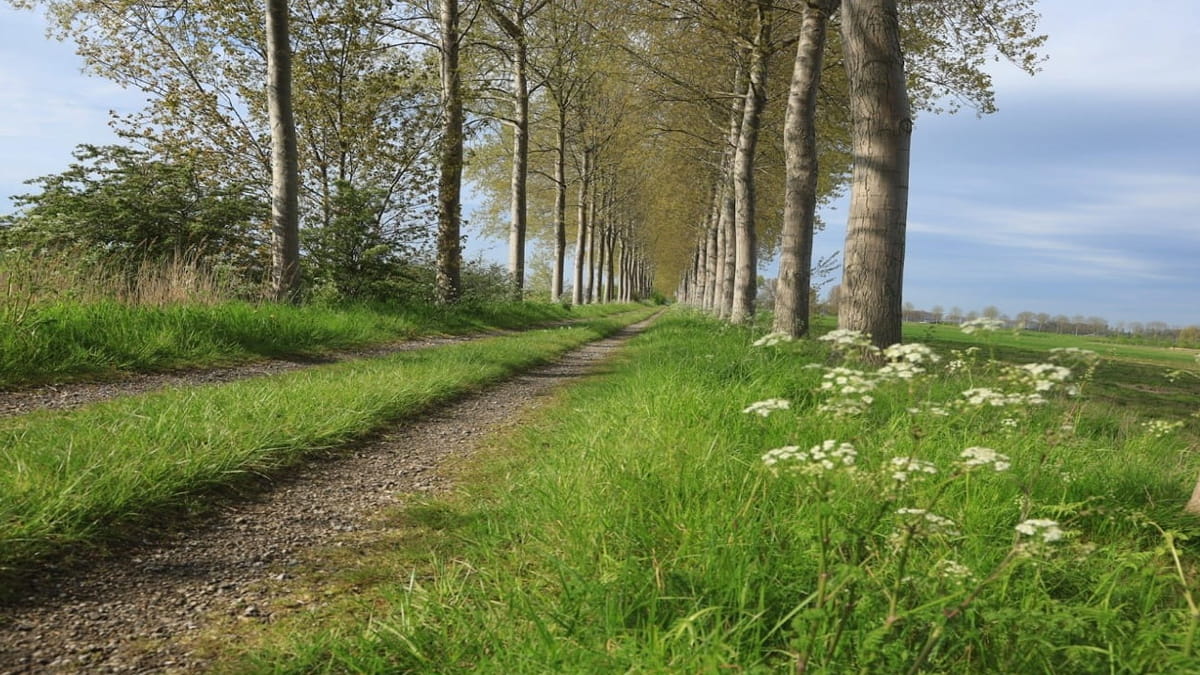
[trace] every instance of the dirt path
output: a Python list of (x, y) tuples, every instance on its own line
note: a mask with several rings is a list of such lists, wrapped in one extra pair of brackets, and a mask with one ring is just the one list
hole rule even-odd
[(520, 330), (499, 329), (454, 336), (428, 336), (366, 348), (334, 351), (321, 356), (273, 359), (225, 367), (193, 369), (164, 373), (130, 373), (119, 379), (100, 382), (68, 382), (0, 392), (0, 418), (23, 414), (37, 410), (53, 410), (68, 409), (121, 396), (139, 394), (166, 388), (213, 384), (272, 375), (341, 361), (386, 356), (392, 354), (472, 341), (519, 332), (581, 323), (591, 319), (577, 319), (536, 325)]
[(332, 545), (345, 533), (365, 528), (370, 516), (397, 502), (397, 494), (445, 489), (447, 481), (435, 471), (445, 458), (471, 454), (484, 436), (508, 427), (557, 388), (592, 371), (630, 337), (646, 327), (652, 319), (626, 328), (615, 336), (580, 348), (556, 363), (535, 369), (435, 412), (419, 422), (401, 426), (332, 456), (317, 460), (272, 483), (251, 498), (225, 504), (202, 523), (69, 570), (52, 571), (30, 582), (27, 596), (15, 606), (0, 606), (0, 673), (84, 672), (89, 673), (202, 671), (207, 665), (203, 658), (189, 652), (188, 642), (212, 617), (237, 617), (243, 620), (270, 621), (266, 608), (306, 549)]

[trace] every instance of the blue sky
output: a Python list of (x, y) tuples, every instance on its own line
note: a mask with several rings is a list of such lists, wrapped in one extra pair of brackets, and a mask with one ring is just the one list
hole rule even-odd
[[(1042, 0), (1043, 31), (1050, 35), (1044, 72), (1032, 78), (1003, 63), (994, 69), (999, 112), (979, 119), (969, 111), (952, 116), (921, 116), (914, 133), (904, 300), (926, 309), (936, 305), (970, 311), (994, 304), (1009, 315), (1024, 311), (1104, 317), (1111, 322), (1162, 321), (1175, 325), (1200, 324), (1200, 68), (1195, 67), (1193, 50), (1200, 41), (1200, 3), (1195, 0), (1149, 0), (1139, 3), (1110, 0)], [(0, 176), (0, 199), (26, 190), (21, 181), (64, 169), (76, 144), (114, 141), (107, 127), (108, 110), (129, 111), (139, 108), (144, 97), (83, 73), (71, 46), (46, 40), (41, 16), (0, 6)], [(822, 213), (829, 228), (816, 237), (818, 255), (842, 249), (846, 209), (843, 202)], [(472, 254), (501, 260), (505, 246), (500, 242), (477, 241)]]

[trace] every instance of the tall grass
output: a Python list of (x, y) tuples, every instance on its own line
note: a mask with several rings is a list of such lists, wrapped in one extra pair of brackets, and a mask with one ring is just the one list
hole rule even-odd
[(0, 421), (0, 567), (22, 564), (61, 545), (87, 541), (113, 533), (124, 523), (186, 499), (204, 488), (237, 480), (247, 472), (272, 471), (318, 449), (328, 448), (498, 379), (619, 329), (621, 321), (595, 320), (583, 326), (529, 332), (457, 345), (324, 366), (276, 377), (123, 398), (64, 413), (38, 413)]
[[(689, 672), (1179, 672), (1198, 672), (1197, 549), (1187, 538), (1200, 528), (1179, 514), (1198, 466), (1178, 430), (1161, 434), (1126, 413), (1048, 391), (1049, 404), (998, 407), (954, 404), (966, 389), (1017, 387), (1011, 371), (985, 357), (945, 375), (951, 353), (928, 375), (881, 384), (863, 413), (846, 417), (824, 412), (841, 394), (821, 386), (834, 356), (815, 342), (751, 348), (752, 333), (693, 316), (673, 315), (636, 341), (610, 375), (574, 389), (533, 427), (508, 441), (487, 466), (476, 467), (458, 497), (416, 505), (400, 518), (434, 554), (416, 562), (411, 551), (373, 561), (396, 577), (350, 604), (371, 606), (370, 621), (351, 623), (337, 613), (320, 629), (307, 614), (276, 627), (274, 639), (232, 669), (269, 672)], [(768, 398), (785, 399), (790, 407), (762, 417), (742, 410)], [(844, 442), (856, 449), (853, 466), (838, 451)], [(774, 467), (761, 458), (776, 447)]]
[(220, 276), (193, 261), (183, 260), (163, 266), (145, 264), (131, 278), (104, 266), (44, 258), (30, 259), (5, 257), (0, 270), (0, 389), (38, 383), (110, 376), (123, 371), (141, 372), (235, 363), (267, 357), (309, 355), (439, 333), (459, 333), (500, 328), (520, 328), (556, 320), (602, 316), (632, 309), (637, 305), (601, 305), (571, 308), (547, 303), (500, 303), (446, 307), (423, 306), (302, 306), (233, 300), (233, 290)]

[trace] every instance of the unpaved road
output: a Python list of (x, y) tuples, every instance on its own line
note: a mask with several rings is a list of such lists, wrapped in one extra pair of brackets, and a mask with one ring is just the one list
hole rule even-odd
[(252, 497), (226, 501), (201, 521), (174, 527), (140, 545), (129, 546), (92, 561), (42, 573), (28, 581), (28, 591), (17, 603), (0, 607), (0, 673), (103, 673), (204, 671), (208, 662), (190, 651), (189, 642), (211, 621), (233, 617), (247, 621), (271, 621), (268, 608), (308, 549), (332, 546), (346, 533), (369, 528), (369, 517), (396, 503), (400, 494), (446, 489), (448, 481), (436, 471), (444, 459), (470, 455), (485, 436), (519, 423), (520, 417), (561, 386), (592, 372), (624, 342), (648, 325), (652, 319), (633, 325), (612, 337), (578, 349), (553, 364), (533, 370), (360, 443), (297, 468), (285, 476), (266, 481)]

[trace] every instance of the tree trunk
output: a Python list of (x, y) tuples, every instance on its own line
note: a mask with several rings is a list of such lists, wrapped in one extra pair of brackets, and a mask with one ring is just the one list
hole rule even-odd
[(839, 312), (839, 328), (869, 332), (875, 345), (883, 347), (901, 341), (902, 286), (909, 174), (909, 153), (913, 124), (906, 90), (896, 0), (844, 0), (842, 11), (843, 40), (853, 122), (852, 149), (854, 160)]
[(566, 167), (567, 140), (566, 121), (566, 109), (560, 104), (556, 140), (555, 173), (555, 185), (556, 193), (554, 219), (554, 259), (551, 286), (551, 301), (559, 302), (563, 293), (563, 287), (566, 241), (565, 227), (567, 200)]
[(266, 8), (266, 40), (268, 59), (268, 80), (267, 84), (268, 114), (271, 127), (271, 155), (272, 291), (276, 301), (298, 301), (300, 286), (299, 245), (299, 192), (297, 139), (292, 103), (291, 51), (289, 32), (289, 13), (287, 0), (268, 0)]
[(584, 277), (583, 270), (585, 262), (585, 248), (589, 226), (587, 205), (589, 200), (591, 177), (592, 154), (586, 149), (583, 153), (579, 191), (578, 216), (578, 227), (573, 268), (572, 304), (577, 305), (584, 304)]
[(1200, 515), (1200, 479), (1198, 479), (1191, 496), (1185, 507), (1185, 512), (1196, 515)]
[(519, 300), (523, 297), (525, 265), (525, 239), (527, 224), (527, 189), (529, 138), (529, 97), (527, 75), (527, 49), (523, 35), (515, 38), (513, 62), (514, 130), (513, 153), (514, 151), (511, 185), (511, 210), (508, 265), (512, 285), (511, 292), (513, 299)]
[(767, 53), (771, 27), (771, 8), (766, 0), (759, 0), (756, 7), (756, 35), (750, 57), (747, 92), (733, 169), (735, 190), (735, 272), (733, 301), (729, 321), (735, 324), (745, 323), (753, 316), (757, 282), (757, 246), (755, 226), (755, 158), (762, 113), (766, 103)]
[(439, 204), (437, 245), (436, 298), (439, 303), (446, 304), (456, 302), (461, 294), (461, 189), (463, 169), (463, 108), (459, 62), (459, 19), (458, 0), (441, 0), (440, 16), (441, 34), (441, 67), (443, 114), (442, 125), (443, 136), (440, 159), (441, 170), (438, 189)]
[(743, 70), (740, 65), (735, 72), (733, 88), (737, 96), (730, 110), (729, 127), (720, 169), (718, 190), (719, 212), (717, 221), (718, 237), (718, 265), (716, 281), (714, 314), (719, 318), (726, 319), (730, 316), (733, 302), (735, 267), (734, 223), (736, 215), (736, 203), (733, 184), (733, 163), (740, 136), (741, 125), (748, 96), (748, 85)]
[(786, 158), (785, 195), (781, 255), (776, 291), (773, 330), (797, 337), (807, 333), (810, 313), (809, 303), (811, 282), (812, 251), (818, 183), (818, 163), (815, 122), (817, 103), (829, 15), (837, 5), (838, 0), (809, 0), (805, 7), (790, 88), (785, 121), (785, 154)]

